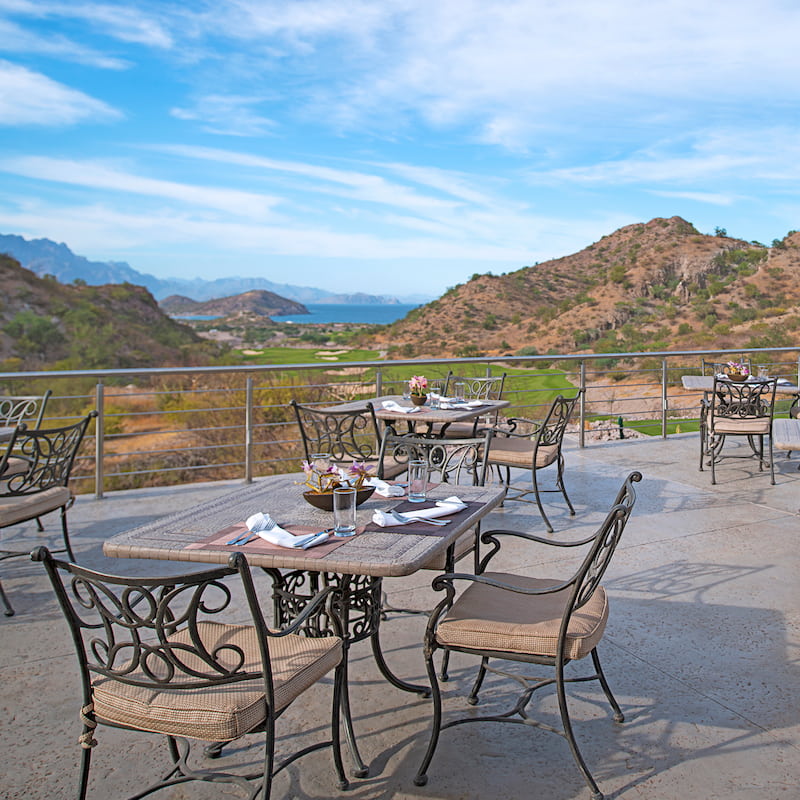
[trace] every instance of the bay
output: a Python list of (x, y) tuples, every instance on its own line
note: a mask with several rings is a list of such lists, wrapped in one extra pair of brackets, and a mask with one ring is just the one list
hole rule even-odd
[(279, 322), (290, 322), (298, 324), (323, 323), (389, 324), (404, 317), (407, 313), (418, 306), (414, 304), (310, 304), (306, 303), (306, 307), (310, 313), (279, 316), (273, 316), (272, 319)]

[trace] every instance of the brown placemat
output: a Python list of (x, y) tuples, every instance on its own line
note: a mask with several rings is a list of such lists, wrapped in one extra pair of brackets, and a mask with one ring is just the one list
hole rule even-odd
[[(382, 527), (374, 522), (370, 522), (364, 528), (364, 532), (389, 532), (394, 533), (435, 536), (440, 537), (448, 535), (451, 526), (436, 526), (421, 522), (402, 525)], [(460, 523), (485, 504), (479, 502), (466, 502), (466, 508), (454, 514), (438, 518), (445, 520), (452, 520), (451, 524)], [(426, 501), (422, 503), (413, 503), (406, 500), (394, 506), (392, 510), (402, 513), (417, 510), (428, 510), (436, 508), (436, 501)]]
[[(211, 549), (232, 552), (254, 553), (271, 555), (293, 553), (311, 558), (321, 558), (344, 544), (354, 537), (331, 537), (323, 543), (304, 550), (300, 548), (288, 548), (275, 545), (259, 537), (244, 545), (231, 545), (225, 544), (239, 534), (244, 534), (247, 529), (245, 523), (241, 522), (230, 526), (194, 543), (188, 545), (183, 549)], [(280, 527), (293, 534), (300, 536), (319, 532), (319, 528), (304, 526), (289, 525)], [(356, 529), (356, 536), (363, 531), (363, 527)]]

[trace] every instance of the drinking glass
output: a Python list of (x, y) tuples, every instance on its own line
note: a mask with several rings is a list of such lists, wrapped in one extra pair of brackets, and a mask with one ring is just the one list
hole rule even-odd
[(440, 406), (442, 388), (440, 383), (436, 382), (431, 382), (429, 385), (429, 391), (428, 395), (429, 399), (429, 405), (431, 409), (438, 409)]
[(408, 381), (404, 381), (403, 384), (403, 396), (402, 394), (404, 400), (409, 400), (411, 396), (410, 386)]
[(408, 465), (408, 474), (409, 478), (408, 499), (411, 502), (425, 502), (427, 495), (427, 488), (429, 468), (428, 463), (425, 459), (412, 459)]
[(315, 453), (312, 453), (310, 457), (310, 465), (319, 472), (323, 473), (327, 471), (330, 465), (331, 456), (330, 453), (324, 452), (319, 452)]
[(456, 402), (465, 402), (465, 383), (460, 381), (455, 383), (454, 390), (454, 398)]
[(334, 535), (337, 537), (346, 537), (351, 536), (355, 533), (356, 523), (356, 492), (355, 488), (349, 487), (341, 487), (334, 489), (333, 496), (334, 524)]

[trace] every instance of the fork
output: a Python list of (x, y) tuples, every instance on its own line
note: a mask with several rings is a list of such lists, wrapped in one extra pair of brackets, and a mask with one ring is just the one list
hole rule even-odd
[[(236, 545), (244, 545), (254, 540), (259, 534), (255, 532), (247, 531), (234, 539), (225, 544), (233, 546)], [(277, 524), (274, 520), (270, 519), (260, 531), (267, 532), (275, 528)]]
[(422, 517), (414, 517), (412, 518), (404, 516), (392, 509), (389, 512), (397, 521), (403, 524), (408, 524), (419, 521), (436, 526), (442, 526), (447, 525), (450, 521), (443, 521)]

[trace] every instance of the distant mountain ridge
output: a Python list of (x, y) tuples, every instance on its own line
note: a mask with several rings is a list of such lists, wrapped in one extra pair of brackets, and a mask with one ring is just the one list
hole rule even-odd
[(0, 252), (12, 256), (23, 266), (41, 277), (48, 274), (65, 284), (73, 283), (77, 279), (92, 285), (129, 283), (147, 288), (158, 301), (172, 295), (184, 295), (196, 301), (205, 301), (232, 296), (255, 290), (265, 290), (299, 303), (398, 304), (398, 298), (358, 293), (352, 294), (334, 294), (318, 288), (276, 283), (265, 278), (228, 277), (211, 280), (196, 278), (192, 280), (164, 279), (137, 271), (125, 262), (96, 262), (75, 254), (66, 244), (54, 242), (46, 238), (27, 240), (21, 236), (10, 234), (0, 234)]
[(392, 347), (412, 358), (455, 356), (491, 356), (586, 352), (605, 353), (707, 348), (729, 349), (792, 346), (800, 341), (800, 231), (791, 231), (781, 240), (774, 240), (771, 247), (728, 237), (722, 228), (714, 235), (700, 233), (691, 223), (677, 216), (624, 226), (574, 254), (499, 275), (483, 274), (448, 290), (441, 298), (414, 310), (373, 337), (372, 345)]

